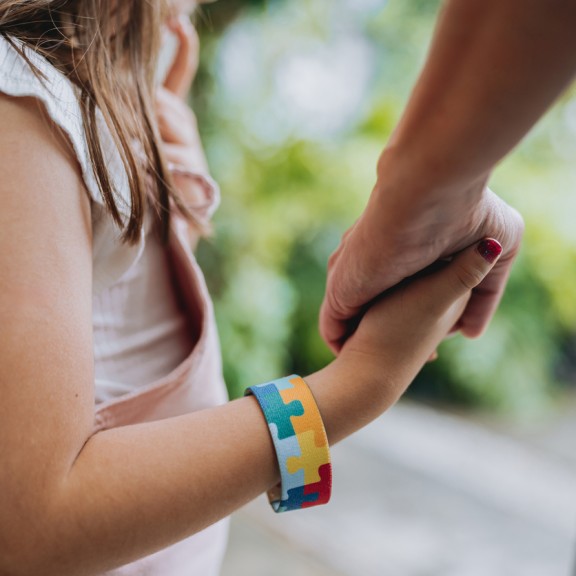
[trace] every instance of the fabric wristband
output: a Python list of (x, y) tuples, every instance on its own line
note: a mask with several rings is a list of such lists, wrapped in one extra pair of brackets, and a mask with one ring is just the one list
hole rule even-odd
[(328, 441), (324, 426), (317, 406), (309, 387), (299, 375), (293, 375), (248, 388), (244, 395), (254, 395), (264, 413), (273, 441), (281, 473), (281, 482), (267, 493), (271, 505), (276, 512), (302, 509), (327, 503), (331, 497), (332, 473)]

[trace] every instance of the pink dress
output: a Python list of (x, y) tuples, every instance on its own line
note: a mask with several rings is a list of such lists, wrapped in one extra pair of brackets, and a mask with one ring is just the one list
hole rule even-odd
[[(223, 403), (226, 399), (221, 372), (221, 362), (217, 334), (211, 302), (200, 270), (188, 245), (185, 234), (185, 223), (180, 221), (171, 237), (169, 252), (169, 259), (177, 281), (179, 295), (198, 337), (193, 349), (188, 357), (171, 372), (164, 377), (98, 407), (95, 417), (95, 431), (116, 426), (160, 419)], [(106, 573), (110, 576), (156, 575), (161, 576), (214, 576), (218, 574), (226, 544), (227, 521), (222, 521), (184, 541), (128, 565)]]

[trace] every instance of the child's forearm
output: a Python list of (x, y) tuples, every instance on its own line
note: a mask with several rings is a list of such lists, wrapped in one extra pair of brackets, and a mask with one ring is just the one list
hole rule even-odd
[[(249, 396), (220, 407), (159, 421), (109, 429), (89, 437), (79, 450), (56, 442), (50, 459), (41, 460), (43, 453), (35, 452), (36, 462), (29, 462), (34, 449), (20, 450), (8, 461), (12, 471), (7, 486), (16, 486), (13, 476), (20, 474), (19, 484), (26, 484), (19, 501), (7, 501), (10, 518), (4, 509), (0, 518), (0, 573), (9, 575), (86, 576), (128, 563), (186, 537), (224, 517), (279, 481), (275, 452), (266, 421), (255, 399)], [(442, 270), (412, 282), (384, 298), (375, 301), (337, 359), (324, 369), (306, 377), (323, 420), (331, 445), (370, 422), (395, 402), (460, 315), (471, 293), (492, 267), (502, 248), (492, 239), (464, 251)], [(21, 471), (33, 470), (34, 479)], [(40, 437), (32, 437), (38, 446)]]
[(274, 450), (266, 424), (259, 407), (253, 398), (244, 398), (223, 406), (161, 421), (127, 426), (99, 432), (90, 438), (79, 455), (67, 478), (62, 482), (60, 492), (45, 523), (59, 535), (53, 542), (49, 537), (44, 543), (46, 552), (59, 549), (59, 558), (52, 571), (43, 573), (57, 576), (92, 574), (124, 564), (178, 541), (197, 532), (229, 514), (273, 485), (279, 479)]
[(321, 412), (330, 445), (335, 444), (359, 430), (378, 417), (395, 403), (405, 391), (424, 363), (428, 354), (428, 348), (423, 344), (411, 357), (400, 360), (392, 354), (387, 360), (385, 349), (378, 359), (358, 351), (347, 353), (325, 368), (307, 377), (306, 381), (312, 391)]
[[(226, 516), (278, 482), (279, 476), (274, 449), (265, 420), (255, 399), (248, 396), (220, 407), (160, 421), (127, 426), (99, 432), (87, 441), (66, 477), (57, 482), (47, 505), (41, 509), (23, 509), (33, 522), (16, 522), (13, 541), (5, 543), (10, 553), (0, 565), (1, 574), (90, 575), (130, 562), (193, 534)], [(306, 378), (317, 399), (331, 442), (339, 440), (377, 416), (397, 397), (373, 378), (364, 382), (362, 367), (337, 361), (325, 369)], [(18, 528), (27, 525), (26, 535)]]

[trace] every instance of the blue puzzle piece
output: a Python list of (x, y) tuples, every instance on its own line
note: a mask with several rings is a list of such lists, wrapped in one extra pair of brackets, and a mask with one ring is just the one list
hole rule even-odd
[(284, 439), (291, 436), (295, 436), (295, 432), (290, 419), (291, 416), (302, 416), (304, 413), (304, 409), (300, 401), (295, 400), (287, 404), (284, 403), (280, 394), (276, 387), (271, 384), (265, 384), (252, 387), (252, 391), (257, 397), (262, 407), (264, 413), (269, 424), (276, 424), (278, 431), (278, 439)]
[(293, 488), (303, 486), (305, 481), (304, 469), (300, 469), (294, 473), (290, 473), (287, 468), (287, 460), (291, 457), (301, 457), (301, 451), (297, 436), (293, 436), (283, 439), (278, 439), (278, 428), (273, 422), (269, 427), (271, 434), (274, 439), (274, 444), (279, 455), (278, 459), (280, 468), (282, 481), (281, 485), (282, 489), (281, 499), (285, 500), (289, 498), (288, 491)]
[(290, 381), (291, 379), (299, 377), (295, 375), (291, 375), (286, 377), (280, 378), (274, 381), (276, 386), (279, 390), (292, 389), (295, 387), (293, 385)]
[(277, 511), (282, 512), (298, 509), (301, 509), (303, 504), (315, 502), (318, 498), (318, 493), (306, 494), (304, 485), (299, 487), (288, 490), (289, 495), (287, 499), (283, 500), (279, 503)]

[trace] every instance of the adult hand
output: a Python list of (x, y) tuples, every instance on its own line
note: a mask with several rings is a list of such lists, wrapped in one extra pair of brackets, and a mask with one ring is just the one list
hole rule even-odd
[(522, 0), (446, 0), (442, 5), (426, 61), (384, 155), (379, 174), (379, 180), (366, 211), (346, 237), (330, 261), (327, 291), (319, 325), (323, 336), (334, 351), (338, 351), (368, 302), (398, 281), (484, 235), (498, 237), (504, 246), (504, 253), (497, 266), (476, 290), (459, 323), (462, 330), (467, 336), (476, 336), (482, 332), (499, 301), (514, 257), (518, 251), (523, 225), (519, 215), (484, 187), (490, 172), (519, 142), (573, 80), (576, 70), (576, 36), (572, 27), (576, 16), (576, 2), (526, 2)]
[(380, 166), (380, 173), (389, 177), (379, 181), (364, 212), (354, 226), (347, 231), (338, 248), (329, 259), (326, 295), (320, 312), (320, 329), (323, 337), (334, 353), (338, 353), (346, 339), (351, 335), (368, 304), (375, 298), (404, 279), (421, 271), (439, 259), (448, 257), (484, 237), (498, 238), (503, 246), (502, 256), (485, 280), (475, 288), (462, 316), (454, 328), (469, 337), (477, 337), (483, 332), (499, 303), (514, 259), (518, 252), (523, 231), (523, 222), (521, 216), (485, 186), (485, 179), (462, 187), (459, 195), (434, 192), (429, 194), (415, 186), (402, 186), (396, 181), (392, 184), (395, 165), (385, 154)]

